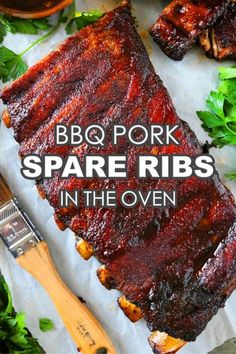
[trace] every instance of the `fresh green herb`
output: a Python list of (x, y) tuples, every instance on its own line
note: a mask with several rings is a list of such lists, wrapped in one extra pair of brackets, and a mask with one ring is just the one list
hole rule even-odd
[(11, 79), (15, 79), (20, 76), (27, 70), (27, 66), (20, 55), (18, 55), (9, 49), (3, 46), (1, 47), (0, 48), (0, 61), (2, 65), (0, 68), (0, 76), (3, 82), (5, 82)]
[(40, 318), (39, 321), (39, 326), (41, 331), (46, 332), (51, 330), (55, 328), (54, 324), (50, 319), (46, 318)]
[(233, 173), (226, 173), (225, 176), (227, 178), (230, 180), (236, 180), (236, 172), (231, 172)]
[(7, 32), (6, 33), (6, 29), (4, 25), (0, 22), (0, 42), (1, 44)]
[(35, 19), (29, 20), (17, 18), (12, 17), (0, 14), (0, 33), (4, 33), (3, 34), (0, 38), (0, 39), (5, 37), (3, 36), (8, 32), (10, 32), (14, 34), (16, 33), (31, 34), (38, 34), (39, 31), (44, 31), (48, 30), (51, 26), (47, 18), (39, 19)]
[(234, 66), (230, 67), (220, 67), (219, 70), (219, 76), (221, 80), (230, 79), (236, 78), (236, 67)]
[(5, 68), (3, 63), (0, 63), (0, 77), (3, 77), (7, 76), (8, 72), (6, 68)]
[(201, 111), (197, 113), (203, 124), (202, 125), (204, 129), (208, 132), (210, 137), (213, 139), (212, 144), (216, 146), (221, 147), (225, 145), (236, 145), (236, 67), (235, 66), (231, 67), (221, 67), (219, 70), (219, 77), (220, 81), (217, 90), (211, 92), (207, 100), (207, 106), (210, 111)]
[[(212, 91), (209, 96), (207, 100), (207, 106), (210, 111), (201, 111), (197, 113), (202, 122), (202, 127), (207, 131), (209, 135), (213, 140), (212, 145), (216, 146), (221, 147), (225, 145), (236, 145), (236, 65), (231, 67), (219, 67), (219, 83), (216, 91)], [(232, 180), (236, 179), (236, 172), (225, 174), (228, 179)]]
[(61, 13), (55, 26), (51, 27), (47, 19), (25, 20), (8, 17), (4, 15), (0, 15), (0, 43), (2, 42), (4, 37), (7, 32), (16, 33), (35, 34), (42, 30), (46, 30), (50, 29), (47, 33), (29, 45), (25, 50), (18, 54), (4, 46), (0, 46), (0, 78), (4, 83), (12, 79), (14, 80), (23, 74), (27, 69), (27, 64), (24, 62), (23, 57), (28, 51), (36, 45), (42, 42), (53, 33), (54, 33), (61, 23), (66, 23), (65, 29), (67, 34), (71, 34), (74, 30), (79, 30), (85, 26), (99, 19), (103, 14), (99, 11), (83, 12), (81, 13), (76, 11), (74, 2)]
[(4, 82), (6, 82), (12, 79), (14, 80), (23, 74), (27, 69), (28, 68), (26, 63), (24, 62), (23, 57), (28, 51), (36, 45), (42, 42), (57, 30), (61, 22), (61, 17), (59, 17), (57, 22), (55, 26), (51, 27), (51, 29), (44, 35), (33, 42), (24, 50), (21, 53), (17, 54), (11, 50), (4, 46), (0, 46), (0, 79)]
[(9, 354), (41, 354), (46, 352), (40, 347), (38, 342), (31, 334), (26, 327), (25, 322), (25, 315), (22, 313), (16, 313), (13, 307), (11, 294), (3, 276), (0, 276), (0, 353)]
[(35, 19), (29, 20), (17, 18), (12, 17), (0, 14), (0, 44), (3, 40), (8, 31), (14, 34), (16, 33), (31, 34), (38, 34), (39, 31), (44, 31), (48, 30), (51, 26), (47, 18), (41, 19)]
[(66, 24), (65, 29), (67, 34), (72, 34), (74, 31), (79, 30), (88, 25), (94, 22), (100, 18), (103, 14), (102, 12), (98, 10), (94, 10), (89, 12), (80, 12), (76, 11), (75, 4), (75, 2), (71, 2), (73, 3), (65, 9), (62, 15), (62, 17), (61, 21)]

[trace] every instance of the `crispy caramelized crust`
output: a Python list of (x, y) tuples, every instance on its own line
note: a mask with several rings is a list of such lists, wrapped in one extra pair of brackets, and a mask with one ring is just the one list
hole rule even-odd
[(236, 58), (236, 3), (232, 3), (225, 12), (216, 23), (215, 25), (202, 33), (199, 38), (200, 44), (208, 57), (213, 58), (217, 60), (221, 60), (229, 58)]
[(177, 60), (182, 60), (184, 56), (196, 41), (198, 37), (203, 31), (205, 29), (212, 25), (222, 14), (225, 10), (230, 2), (229, 0), (202, 0), (198, 1), (190, 0), (172, 0), (170, 4), (164, 9), (157, 21), (152, 27), (150, 31), (153, 38), (159, 45), (163, 52), (172, 59)]
[[(54, 208), (57, 216), (63, 226), (68, 227), (88, 243), (96, 256), (106, 267), (97, 274), (107, 287), (115, 287), (122, 291), (130, 302), (139, 307), (151, 331), (159, 330), (181, 340), (194, 340), (225, 301), (234, 288), (236, 276), (236, 232), (235, 227), (236, 211), (232, 195), (220, 182), (217, 174), (209, 180), (201, 180), (194, 177), (184, 180), (161, 179), (157, 180), (138, 180), (136, 176), (136, 154), (143, 153), (171, 154), (176, 153), (194, 155), (201, 153), (201, 149), (195, 136), (186, 123), (178, 118), (168, 94), (161, 81), (154, 71), (144, 47), (135, 29), (129, 8), (120, 6), (92, 25), (85, 28), (65, 41), (59, 48), (33, 67), (23, 76), (2, 92), (2, 98), (9, 112), (16, 139), (20, 144), (20, 153), (22, 157), (30, 153), (44, 154), (55, 153), (66, 156), (70, 153), (78, 154), (82, 160), (85, 153), (108, 154), (128, 154), (129, 180), (95, 179), (83, 180), (72, 177), (66, 181), (56, 173), (52, 179), (41, 180), (37, 182)], [(57, 122), (66, 124), (77, 123), (84, 125), (95, 122), (103, 124), (109, 136), (113, 122), (124, 123), (128, 126), (136, 122), (148, 124), (179, 124), (177, 135), (181, 142), (179, 146), (160, 146), (157, 150), (150, 147), (136, 147), (128, 145), (125, 139), (118, 147), (111, 146), (109, 142), (102, 148), (93, 148), (84, 144), (80, 147), (54, 146), (54, 127)], [(119, 205), (116, 209), (72, 207), (60, 209), (58, 197), (61, 188), (71, 191), (75, 189), (116, 189), (118, 195), (128, 188), (146, 191), (151, 189), (178, 190), (178, 208), (166, 210), (138, 207), (128, 210)], [(211, 1), (221, 11), (223, 2)], [(210, 6), (202, 11), (210, 14)], [(193, 6), (200, 6), (199, 1)]]

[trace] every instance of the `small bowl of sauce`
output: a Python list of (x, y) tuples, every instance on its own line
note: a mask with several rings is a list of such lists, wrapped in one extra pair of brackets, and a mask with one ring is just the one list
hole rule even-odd
[(62, 10), (72, 2), (72, 0), (0, 0), (0, 11), (8, 15), (16, 17), (32, 19), (33, 18), (40, 18), (49, 16), (58, 11)]

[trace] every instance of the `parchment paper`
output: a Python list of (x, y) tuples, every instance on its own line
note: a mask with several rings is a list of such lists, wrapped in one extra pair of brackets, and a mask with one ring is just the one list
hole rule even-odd
[[(33, 183), (24, 179), (20, 173), (20, 162), (18, 156), (18, 146), (12, 136), (12, 131), (5, 128), (2, 123), (0, 131), (0, 169), (13, 191), (22, 202), (48, 243), (56, 265), (64, 280), (75, 293), (85, 299), (89, 308), (97, 317), (109, 334), (117, 349), (119, 354), (150, 354), (151, 350), (147, 340), (149, 333), (143, 320), (133, 324), (127, 319), (119, 308), (116, 301), (119, 294), (116, 290), (108, 291), (100, 284), (95, 274), (99, 265), (97, 261), (93, 258), (86, 262), (76, 253), (74, 245), (75, 241), (73, 233), (68, 230), (60, 232), (55, 224), (52, 215), (53, 211), (48, 202), (40, 199)], [(197, 134), (200, 142), (204, 142), (208, 137), (201, 127), (195, 111), (205, 107), (205, 100), (210, 90), (215, 88), (217, 80), (217, 68), (219, 64), (206, 58), (197, 47), (185, 56), (183, 62), (175, 62), (168, 59), (152, 41), (146, 31), (157, 17), (161, 9), (164, 5), (164, 1), (142, 0), (133, 0), (133, 11), (139, 25), (138, 29), (144, 41), (156, 70), (163, 80), (169, 91), (175, 104), (178, 113), (182, 119), (186, 120)], [(38, 337), (41, 344), (48, 354), (76, 354), (77, 350), (65, 329), (50, 299), (44, 290), (32, 277), (19, 267), (4, 245), (0, 241), (0, 266), (6, 278), (12, 292), (16, 309), (27, 313), (27, 323), (34, 336)], [(194, 343), (190, 343), (179, 352), (182, 354), (205, 354), (229, 338), (236, 337), (236, 293), (234, 293), (227, 302), (224, 310), (221, 309)], [(25, 58), (30, 66), (54, 48), (66, 37), (63, 27), (46, 42), (30, 51)], [(218, 170), (222, 176), (224, 172), (235, 170), (236, 162), (235, 148), (230, 147), (212, 151), (215, 156)], [(9, 34), (3, 43), (17, 52), (21, 52), (36, 36), (15, 35)], [(77, 7), (80, 11), (98, 8), (104, 10), (112, 9), (116, 3), (112, 0), (87, 0), (77, 2)], [(56, 329), (50, 332), (42, 333), (37, 326), (39, 317), (49, 317), (55, 322)], [(226, 181), (223, 176), (224, 183), (236, 193), (236, 184)]]

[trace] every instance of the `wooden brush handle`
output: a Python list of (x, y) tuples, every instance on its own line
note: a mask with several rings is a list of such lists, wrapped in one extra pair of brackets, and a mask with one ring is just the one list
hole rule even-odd
[(0, 172), (0, 202), (0, 206), (1, 206), (6, 203), (10, 201), (11, 200), (13, 196), (6, 182)]
[(31, 274), (41, 283), (48, 293), (53, 301), (67, 329), (71, 335), (79, 350), (84, 354), (115, 354), (116, 352), (110, 340), (97, 320), (70, 290), (66, 287), (56, 269), (49, 252), (47, 245), (43, 240), (41, 242), (21, 256), (17, 258), (17, 263)]

